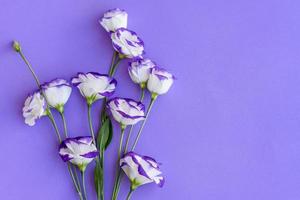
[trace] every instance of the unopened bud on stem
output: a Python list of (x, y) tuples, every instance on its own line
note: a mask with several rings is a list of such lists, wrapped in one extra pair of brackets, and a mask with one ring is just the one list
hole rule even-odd
[(20, 52), (21, 51), (21, 47), (18, 41), (13, 41), (13, 47), (16, 52)]

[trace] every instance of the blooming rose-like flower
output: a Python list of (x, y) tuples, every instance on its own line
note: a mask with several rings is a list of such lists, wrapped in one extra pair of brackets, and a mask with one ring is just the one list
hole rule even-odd
[(72, 84), (74, 84), (79, 89), (81, 94), (85, 97), (89, 105), (93, 103), (95, 101), (102, 98), (111, 96), (114, 92), (117, 84), (116, 80), (112, 78), (107, 75), (103, 75), (98, 73), (92, 72), (88, 72), (90, 73), (78, 73), (77, 77), (72, 78)]
[(34, 125), (36, 120), (45, 115), (46, 105), (46, 103), (44, 97), (39, 93), (41, 92), (35, 92), (35, 93), (27, 97), (27, 98), (25, 101), (23, 109), (23, 116), (25, 119), (25, 123), (29, 125), (29, 126), (33, 126)]
[(125, 28), (120, 28), (115, 31), (116, 32), (111, 33), (111, 36), (113, 47), (118, 53), (125, 57), (130, 58), (140, 57), (143, 55), (144, 51), (144, 44), (142, 40), (138, 37), (136, 33), (132, 31)]
[(135, 101), (131, 99), (125, 98), (119, 98), (117, 97), (112, 99), (107, 102), (107, 106), (112, 115), (116, 121), (120, 123), (123, 126), (132, 125), (142, 120), (144, 120), (145, 116), (145, 109), (144, 105), (140, 102)]
[(104, 15), (101, 20), (99, 20), (100, 23), (107, 32), (114, 32), (116, 29), (121, 28), (127, 28), (127, 21), (128, 15), (125, 11), (118, 8), (115, 9), (109, 10), (104, 14)]
[(156, 162), (153, 158), (146, 156), (141, 156), (134, 152), (127, 152), (120, 160), (120, 166), (130, 180), (132, 189), (134, 189), (144, 184), (150, 183), (154, 182), (161, 187), (163, 186), (165, 180), (159, 168), (159, 163)]
[(83, 137), (67, 138), (61, 143), (59, 149), (59, 153), (64, 162), (68, 161), (77, 166), (82, 171), (84, 171), (86, 167), (98, 154), (97, 148), (96, 147), (93, 143), (92, 137), (85, 136)]
[(146, 82), (148, 81), (151, 70), (155, 65), (156, 64), (149, 59), (138, 59), (130, 63), (128, 70), (130, 76), (133, 82), (138, 84), (145, 85)]
[(64, 105), (68, 100), (70, 96), (72, 89), (70, 85), (66, 80), (62, 79), (55, 79), (50, 82), (46, 83), (42, 85), (42, 88), (47, 101), (50, 106), (55, 108), (61, 112), (63, 111), (63, 107)]
[(155, 67), (151, 69), (151, 71), (147, 84), (147, 86), (148, 90), (154, 94), (159, 95), (166, 93), (170, 88), (175, 78), (174, 76), (165, 70), (161, 68), (157, 67)]

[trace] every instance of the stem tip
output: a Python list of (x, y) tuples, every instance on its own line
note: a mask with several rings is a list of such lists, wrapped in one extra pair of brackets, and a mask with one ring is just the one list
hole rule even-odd
[(21, 51), (21, 47), (19, 43), (19, 42), (14, 40), (12, 45), (14, 50), (17, 52), (20, 52)]

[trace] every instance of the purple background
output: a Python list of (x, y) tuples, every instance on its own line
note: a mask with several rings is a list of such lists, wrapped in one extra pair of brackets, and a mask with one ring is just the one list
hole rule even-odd
[[(254, 0), (250, 1), (230, 0), (141, 1), (127, 0), (53, 0), (49, 1), (33, 0), (1, 0), (0, 13), (0, 70), (1, 74), (0, 95), (1, 126), (0, 141), (0, 189), (1, 199), (11, 200), (28, 199), (58, 200), (77, 199), (65, 165), (58, 156), (57, 145), (52, 127), (46, 118), (40, 119), (34, 127), (29, 127), (24, 124), (21, 111), (26, 95), (36, 89), (34, 80), (18, 55), (11, 50), (10, 43), (13, 38), (20, 41), (27, 56), (31, 61), (40, 79), (44, 82), (56, 77), (69, 78), (79, 71), (90, 71), (107, 72), (112, 52), (109, 37), (99, 25), (97, 21), (107, 9), (118, 7), (126, 9), (129, 14), (129, 28), (139, 33), (146, 45), (147, 56), (175, 74), (178, 78), (169, 93), (159, 98), (145, 128), (137, 149), (139, 153), (152, 156), (163, 163), (162, 169), (166, 178), (165, 188), (161, 189), (152, 184), (140, 188), (133, 195), (133, 199), (151, 200), (157, 199), (250, 200), (300, 200), (300, 81), (300, 3), (296, 0)], [(85, 103), (75, 88), (66, 107), (66, 113), (70, 136), (89, 135)], [(117, 89), (116, 96), (139, 98), (139, 88), (131, 82), (127, 73), (127, 61), (122, 63), (116, 75), (119, 84)], [(106, 153), (106, 196), (110, 195), (119, 134), (116, 129), (113, 142)], [(91, 166), (89, 166), (88, 189), (90, 199), (94, 199)], [(96, 121), (100, 106), (100, 101), (94, 107), (93, 114)], [(122, 200), (128, 187), (127, 179), (122, 187)]]

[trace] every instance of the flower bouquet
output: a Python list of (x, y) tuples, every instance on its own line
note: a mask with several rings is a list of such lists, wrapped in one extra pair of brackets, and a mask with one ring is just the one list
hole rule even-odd
[[(154, 103), (160, 95), (165, 94), (170, 88), (174, 80), (174, 76), (149, 59), (144, 57), (144, 43), (135, 32), (127, 29), (127, 21), (128, 15), (124, 10), (118, 9), (114, 9), (106, 12), (99, 22), (108, 33), (110, 37), (114, 51), (108, 73), (104, 74), (96, 72), (79, 73), (69, 81), (57, 78), (49, 82), (41, 83), (32, 66), (25, 56), (20, 45), (17, 41), (13, 41), (13, 48), (22, 58), (32, 74), (38, 89), (26, 98), (23, 109), (23, 114), (26, 124), (33, 126), (40, 117), (48, 117), (54, 128), (58, 143), (60, 156), (66, 165), (75, 189), (80, 200), (88, 200), (85, 184), (85, 172), (90, 162), (95, 162), (94, 176), (95, 188), (95, 194), (99, 200), (104, 200), (104, 173), (105, 151), (110, 144), (113, 137), (113, 131), (112, 118), (119, 124), (121, 132), (118, 136), (120, 137), (117, 159), (114, 185), (112, 190), (111, 199), (116, 200), (120, 189), (122, 179), (125, 173), (131, 183), (126, 199), (130, 199), (133, 192), (142, 185), (153, 182), (160, 186), (164, 185), (164, 178), (156, 160), (148, 156), (143, 156), (134, 151), (139, 140), (144, 126)], [(81, 136), (73, 138), (69, 137), (67, 125), (64, 112), (64, 107), (68, 100), (72, 91), (73, 87), (77, 88), (82, 96), (85, 100), (88, 111), (87, 115), (90, 131), (90, 136)], [(141, 93), (140, 100), (135, 100), (128, 98), (112, 97), (117, 86), (117, 81), (114, 76), (120, 62), (124, 62), (129, 59), (128, 73), (133, 82), (139, 86)], [(99, 130), (94, 130), (91, 115), (93, 104), (100, 99), (103, 103), (99, 119)], [(63, 130), (59, 130), (53, 112), (58, 112), (62, 120), (63, 126)], [(151, 100), (146, 110), (143, 103), (146, 91), (150, 92)], [(142, 122), (135, 138), (132, 137), (133, 127), (139, 122)], [(133, 145), (129, 146), (131, 140)]]

